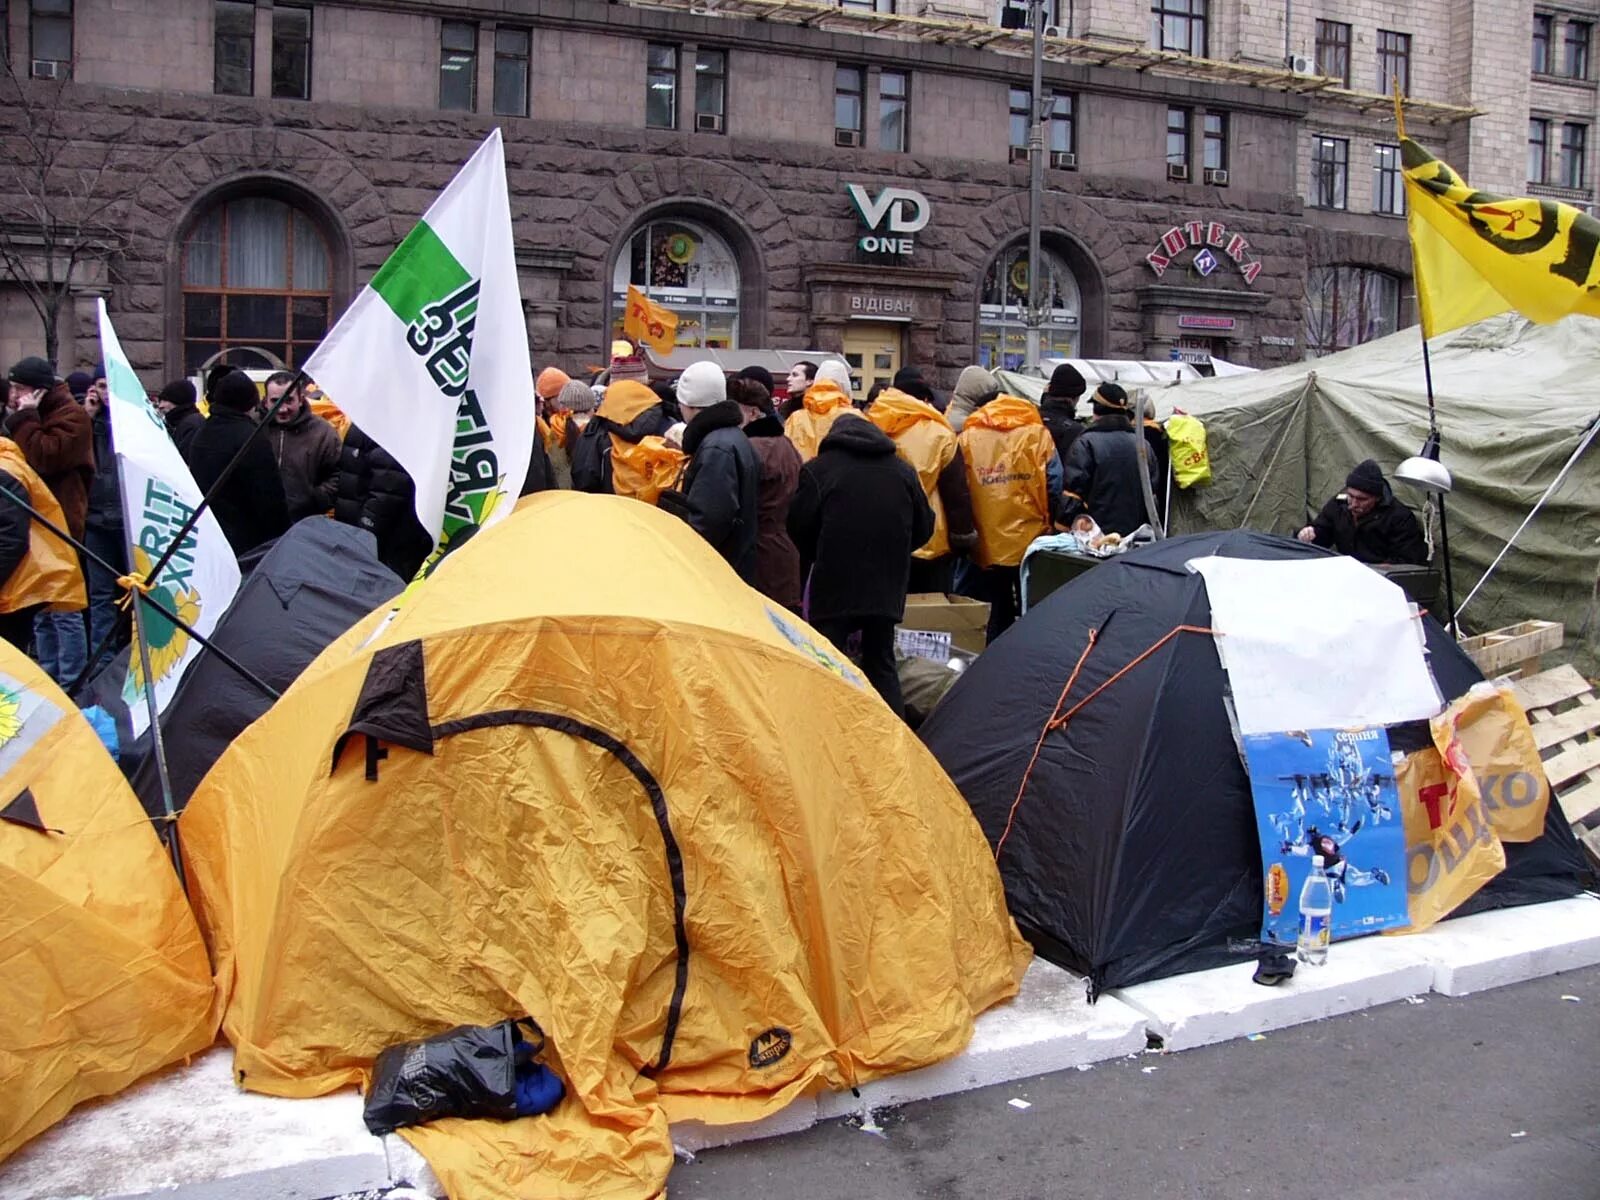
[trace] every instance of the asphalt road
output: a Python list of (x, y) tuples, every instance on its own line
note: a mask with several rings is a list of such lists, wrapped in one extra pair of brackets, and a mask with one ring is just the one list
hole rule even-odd
[[(1266, 1035), (1177, 1054), (1150, 1054), (877, 1113), (881, 1137), (839, 1120), (795, 1136), (705, 1152), (670, 1176), (671, 1200), (1140, 1200), (1234, 1200), (1245, 1197), (1297, 1200), (1600, 1200), (1600, 967), (1457, 999), (1428, 995), (1422, 1004), (1401, 1003)], [(1029, 1101), (1027, 1110), (1008, 1105), (1012, 1097)]]

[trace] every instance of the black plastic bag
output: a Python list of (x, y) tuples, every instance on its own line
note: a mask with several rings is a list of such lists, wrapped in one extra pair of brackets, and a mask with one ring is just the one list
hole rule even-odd
[(427, 1123), (444, 1117), (511, 1119), (518, 1117), (516, 1088), (518, 1064), (528, 1064), (543, 1049), (544, 1037), (537, 1024), (527, 1017), (520, 1021), (508, 1020), (489, 1027), (461, 1026), (421, 1041), (391, 1045), (378, 1055), (364, 1109), (364, 1123), (375, 1136), (403, 1127)]

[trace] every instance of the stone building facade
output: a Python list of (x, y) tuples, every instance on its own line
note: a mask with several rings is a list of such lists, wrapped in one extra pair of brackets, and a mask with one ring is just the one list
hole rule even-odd
[[(126, 347), (152, 380), (188, 373), (219, 355), (242, 365), (297, 364), (492, 127), (503, 129), (527, 325), (535, 360), (578, 369), (601, 361), (630, 282), (680, 311), (685, 343), (735, 348), (844, 350), (870, 371), (914, 361), (948, 381), (969, 361), (1016, 366), (1027, 280), (1028, 166), (1016, 132), (1028, 101), (1027, 36), (997, 27), (998, 13), (974, 0), (879, 0), (838, 8), (773, 0), (604, 4), (589, 0), (109, 0), (11, 1), (5, 12), (13, 83), (87, 168), (105, 162), (121, 236), (75, 278), (77, 305), (63, 329), (62, 367), (94, 360), (93, 298), (106, 294)], [(1332, 11), (1353, 28), (1352, 65), (1394, 7), (1370, 2), (1295, 6), (1293, 27), (1241, 0), (1062, 0), (1053, 5), (1044, 86), (1055, 97), (1043, 218), (1050, 350), (1094, 358), (1216, 357), (1268, 366), (1408, 321), (1410, 262), (1401, 218), (1372, 211), (1372, 149), (1395, 135), (1373, 75), (1340, 87), (1291, 60)], [(1467, 172), (1503, 166), (1506, 131), (1470, 115), (1473, 80), (1491, 78), (1463, 5), (1426, 0), (1412, 7), (1410, 131)], [(36, 349), (37, 321), (0, 280), (0, 358)], [(1318, 138), (1349, 143), (1342, 207), (1320, 203)], [(0, 197), (22, 147), (23, 104), (0, 105)], [(1163, 23), (1175, 9), (1204, 14), (1204, 41), (1174, 51)], [(1471, 49), (1465, 84), (1454, 59), (1462, 35)]]

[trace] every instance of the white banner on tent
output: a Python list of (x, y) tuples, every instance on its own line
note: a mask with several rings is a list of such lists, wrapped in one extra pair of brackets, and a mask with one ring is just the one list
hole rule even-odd
[[(120, 346), (102, 298), (98, 306), (102, 358), (107, 374), (112, 441), (119, 463), (131, 571), (146, 578), (200, 502), (203, 495)], [(234, 551), (209, 507), (155, 579), (148, 580), (150, 596), (205, 637), (210, 634), (238, 591), (241, 576)], [(157, 710), (166, 707), (185, 672), (203, 648), (187, 632), (147, 606), (141, 612), (150, 645), (150, 664)], [(150, 725), (144, 675), (136, 646), (122, 690), (136, 737)]]
[(1227, 671), (1242, 734), (1383, 725), (1435, 716), (1444, 704), (1427, 664), (1421, 622), (1403, 589), (1351, 557), (1267, 561), (1216, 556), (1193, 559), (1186, 565), (1205, 579), (1220, 658)]

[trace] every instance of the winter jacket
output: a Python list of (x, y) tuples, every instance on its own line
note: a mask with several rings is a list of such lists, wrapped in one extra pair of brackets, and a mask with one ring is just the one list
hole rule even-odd
[(1075, 416), (1078, 402), (1075, 398), (1057, 397), (1046, 395), (1039, 404), (1041, 419), (1052, 436), (1058, 456), (1063, 464), (1067, 462), (1071, 446), (1084, 431), (1085, 425)]
[(787, 524), (804, 561), (812, 564), (808, 618), (813, 621), (903, 618), (912, 553), (931, 538), (935, 519), (915, 470), (897, 455), (894, 442), (868, 420), (849, 415), (836, 421), (814, 459), (803, 467)]
[(173, 407), (164, 414), (163, 419), (170, 438), (187, 462), (189, 448), (195, 435), (205, 424), (206, 418), (193, 403)]
[[(660, 399), (648, 387), (634, 380), (624, 380), (609, 385), (600, 405), (573, 445), (571, 456), (572, 483), (576, 490), (598, 494), (619, 494), (612, 458), (623, 442), (636, 447), (647, 437), (662, 437), (673, 424), (663, 410)], [(631, 486), (627, 494), (637, 494)]]
[(1425, 565), (1428, 561), (1427, 545), (1419, 522), (1411, 510), (1396, 500), (1389, 485), (1386, 481), (1377, 506), (1359, 521), (1351, 515), (1345, 495), (1341, 493), (1328, 501), (1314, 520), (1315, 543), (1370, 564), (1404, 564)]
[(92, 427), (96, 468), (89, 495), (86, 528), (120, 533), (125, 527), (118, 468), (111, 439), (111, 426), (108, 412), (103, 406), (101, 412), (92, 419)]
[(976, 544), (971, 501), (964, 460), (956, 437), (944, 415), (925, 402), (891, 388), (883, 392), (866, 412), (867, 418), (895, 442), (898, 454), (916, 471), (935, 518), (934, 531), (927, 543), (916, 550), (914, 557), (925, 560), (939, 559), (953, 552), (966, 552)]
[(817, 456), (820, 445), (841, 413), (853, 411), (853, 400), (829, 379), (819, 379), (812, 382), (804, 394), (802, 406), (789, 417), (785, 424), (785, 433), (800, 453), (803, 463)]
[(732, 401), (724, 401), (694, 414), (684, 431), (683, 448), (689, 457), (681, 488), (681, 507), (670, 504), (667, 492), (661, 496), (660, 507), (677, 511), (735, 570), (747, 583), (754, 583), (759, 520), (760, 460), (740, 427), (744, 418), (740, 406)]
[[(250, 439), (257, 423), (251, 415), (218, 407), (197, 431), (190, 443), (188, 461), (197, 486), (211, 497), (210, 506), (237, 556), (282, 535), (291, 526), (282, 478), (264, 435)], [(230, 462), (248, 441), (244, 456), (222, 487), (213, 493), (213, 487)]]
[(540, 427), (542, 423), (536, 423), (527, 471), (518, 496), (525, 496), (538, 492), (555, 489), (559, 486), (552, 461), (551, 452), (547, 447), (546, 430)]
[(764, 416), (746, 425), (743, 429), (761, 466), (757, 505), (757, 543), (754, 587), (775, 602), (796, 611), (800, 608), (802, 597), (799, 553), (787, 529), (788, 514), (797, 488), (802, 462), (799, 453), (784, 434), (782, 423), (774, 416)]
[[(1129, 534), (1149, 520), (1138, 465), (1138, 437), (1129, 418), (1118, 414), (1097, 417), (1074, 443), (1068, 459), (1060, 519), (1066, 522), (1086, 512), (1105, 533)], [(1159, 486), (1153, 455), (1150, 464), (1152, 490)]]
[(978, 542), (973, 560), (981, 567), (1018, 567), (1032, 541), (1052, 530), (1051, 514), (1061, 489), (1061, 466), (1052, 441), (1036, 407), (1028, 401), (1003, 394), (967, 418), (959, 440), (964, 455)]
[(989, 371), (982, 367), (971, 365), (962, 370), (944, 415), (955, 433), (960, 433), (971, 414), (997, 397), (1000, 392), (998, 381)]
[[(53, 611), (82, 611), (87, 605), (85, 583), (77, 553), (10, 499), (0, 499), (0, 614), (14, 613), (46, 604)], [(25, 500), (48, 521), (59, 527), (65, 524), (65, 516), (53, 493), (27, 462), (19, 446), (8, 439), (0, 438), (0, 487), (13, 498)]]
[(280, 471), (291, 523), (330, 511), (336, 499), (341, 452), (339, 435), (330, 422), (314, 414), (308, 406), (303, 406), (298, 414), (288, 423), (274, 422), (263, 432)]
[(334, 512), (336, 520), (368, 530), (376, 537), (379, 559), (404, 580), (410, 581), (433, 549), (433, 540), (415, 514), (415, 484), (401, 464), (360, 428), (352, 424), (343, 442)]
[(59, 502), (71, 534), (81, 541), (86, 527), (89, 496), (95, 473), (94, 438), (91, 419), (85, 408), (77, 402), (64, 382), (50, 389), (35, 408), (17, 411), (6, 422), (8, 436), (21, 447), (30, 467), (37, 473)]

